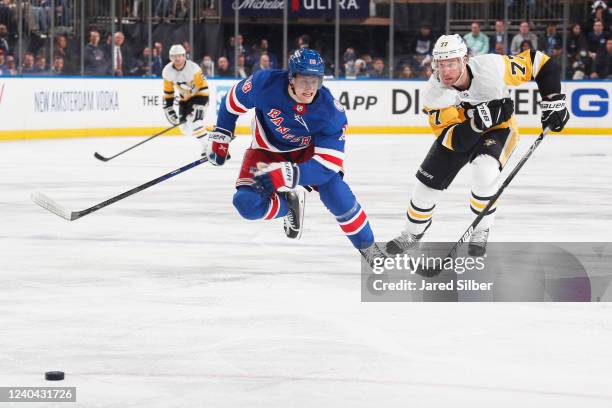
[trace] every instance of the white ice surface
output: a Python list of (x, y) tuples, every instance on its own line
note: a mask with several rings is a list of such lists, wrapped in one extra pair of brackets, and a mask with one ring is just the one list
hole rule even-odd
[[(45, 370), (65, 370), (64, 386), (78, 386), (76, 407), (524, 407), (612, 407), (612, 308), (607, 304), (474, 304), (360, 303), (359, 258), (314, 192), (308, 196), (306, 229), (300, 242), (286, 240), (280, 222), (250, 222), (242, 220), (232, 208), (233, 185), (247, 138), (241, 136), (232, 145), (233, 160), (222, 169), (204, 165), (79, 220), (70, 223), (34, 205), (29, 199), (31, 191), (42, 191), (70, 209), (80, 210), (198, 158), (198, 142), (187, 138), (160, 138), (106, 164), (93, 159), (94, 150), (109, 155), (136, 142), (138, 138), (37, 141), (0, 143), (0, 386), (51, 385), (43, 380)], [(503, 196), (492, 238), (497, 241), (612, 241), (612, 137), (548, 137)], [(403, 227), (404, 213), (416, 169), (432, 141), (431, 136), (352, 136), (347, 140), (346, 178), (366, 210), (379, 241), (391, 238)], [(468, 209), (469, 171), (464, 171), (443, 197), (427, 240), (455, 241), (473, 219)], [(75, 404), (21, 404), (15, 407), (70, 406)], [(524, 137), (514, 160), (534, 139)]]

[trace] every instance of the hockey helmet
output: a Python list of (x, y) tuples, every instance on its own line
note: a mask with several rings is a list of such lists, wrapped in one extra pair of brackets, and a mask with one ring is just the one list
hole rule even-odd
[(302, 48), (295, 51), (289, 59), (289, 79), (293, 79), (296, 75), (313, 76), (320, 78), (319, 83), (319, 88), (321, 87), (324, 74), (324, 63), (320, 55), (317, 51), (306, 48)]
[(451, 35), (443, 35), (439, 37), (434, 46), (432, 54), (433, 60), (433, 64), (437, 64), (437, 61), (455, 58), (462, 58), (466, 56), (468, 52), (465, 42), (461, 36), (457, 34)]
[(176, 44), (172, 45), (169, 51), (169, 57), (171, 57), (177, 55), (186, 55), (186, 51), (184, 47), (180, 44)]

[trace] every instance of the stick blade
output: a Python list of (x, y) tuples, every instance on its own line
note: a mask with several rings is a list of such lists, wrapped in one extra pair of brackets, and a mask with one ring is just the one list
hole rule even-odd
[(106, 161), (110, 160), (110, 159), (103, 156), (97, 152), (95, 152), (94, 155), (95, 158), (104, 162), (106, 162)]
[(31, 199), (34, 203), (56, 215), (69, 221), (76, 219), (74, 211), (72, 212), (61, 206), (56, 202), (47, 196), (39, 192), (33, 192), (31, 195)]

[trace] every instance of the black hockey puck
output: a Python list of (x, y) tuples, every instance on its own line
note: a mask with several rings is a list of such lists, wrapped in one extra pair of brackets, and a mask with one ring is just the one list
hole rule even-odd
[(45, 379), (49, 381), (55, 381), (64, 380), (65, 375), (64, 372), (60, 371), (50, 371), (45, 373)]

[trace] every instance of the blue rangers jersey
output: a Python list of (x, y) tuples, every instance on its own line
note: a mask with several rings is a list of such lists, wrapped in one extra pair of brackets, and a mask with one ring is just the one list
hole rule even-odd
[(250, 147), (280, 153), (294, 151), (314, 146), (314, 157), (300, 165), (300, 185), (315, 185), (322, 184), (334, 174), (342, 171), (344, 158), (345, 134), (347, 123), (346, 115), (342, 106), (325, 86), (320, 88), (312, 104), (301, 104), (292, 99), (288, 92), (289, 81), (287, 70), (261, 70), (233, 86), (221, 102), (216, 126), (234, 132), (238, 115), (245, 114), (250, 108), (256, 108), (252, 126), (253, 141)]

